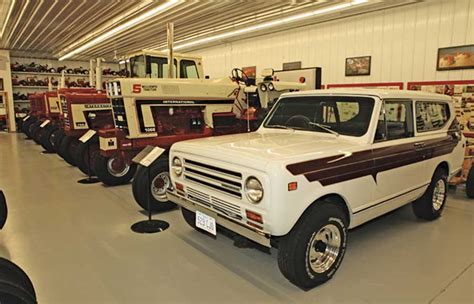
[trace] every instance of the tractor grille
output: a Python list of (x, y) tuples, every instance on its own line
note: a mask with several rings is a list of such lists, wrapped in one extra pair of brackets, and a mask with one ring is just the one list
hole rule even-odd
[(70, 129), (71, 125), (70, 124), (70, 119), (67, 104), (66, 98), (63, 96), (61, 96), (61, 107), (62, 109), (64, 126), (66, 129)]
[(220, 168), (195, 161), (186, 159), (184, 161), (184, 178), (187, 180), (212, 189), (240, 199), (242, 198), (242, 174), (234, 171)]
[(129, 132), (127, 118), (124, 103), (123, 98), (112, 98), (112, 106), (115, 124), (116, 128), (123, 130), (128, 136)]
[(233, 219), (242, 220), (241, 210), (239, 206), (230, 203), (215, 197), (194, 189), (187, 186), (187, 198), (192, 201), (196, 203), (204, 206), (217, 212), (225, 215)]

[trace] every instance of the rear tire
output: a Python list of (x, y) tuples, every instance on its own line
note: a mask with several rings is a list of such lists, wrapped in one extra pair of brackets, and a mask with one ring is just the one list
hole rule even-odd
[[(118, 159), (117, 156), (110, 158), (98, 154), (95, 159), (94, 164), (94, 172), (101, 182), (109, 186), (123, 185), (129, 183), (135, 174), (136, 170), (136, 166), (134, 163), (128, 164), (124, 163), (124, 160)], [(120, 162), (120, 165), (123, 166), (123, 170), (114, 170), (114, 162)]]
[(432, 180), (430, 184), (425, 192), (422, 197), (412, 203), (412, 207), (415, 215), (419, 218), (430, 221), (436, 219), (441, 216), (443, 210), (446, 202), (448, 186), (447, 179), (447, 173), (442, 169), (437, 169), (434, 174)]
[(32, 304), (37, 303), (36, 299), (31, 295), (22, 287), (8, 281), (0, 280), (0, 303), (17, 304)]
[(61, 129), (57, 129), (51, 133), (50, 137), (50, 141), (52, 145), (54, 152), (59, 153), (59, 147), (62, 140), (65, 135), (63, 130)]
[(60, 152), (65, 161), (71, 165), (73, 166), (77, 165), (75, 163), (74, 156), (73, 158), (74, 153), (73, 153), (78, 144), (79, 140), (77, 138), (69, 136), (66, 136), (62, 141), (60, 147)]
[(474, 166), (471, 166), (471, 167), (468, 174), (465, 185), (466, 185), (466, 194), (468, 198), (474, 198)]
[(4, 258), (0, 258), (0, 280), (7, 281), (19, 286), (25, 290), (29, 294), (34, 298), (36, 298), (36, 295), (34, 287), (29, 277), (19, 266), (12, 262)]
[[(171, 186), (171, 182), (169, 174), (168, 156), (159, 158), (147, 168), (140, 166), (138, 168), (132, 184), (132, 190), (135, 200), (142, 209), (148, 211), (148, 197), (147, 197), (151, 189), (150, 206), (152, 212), (162, 212), (170, 210), (176, 207), (176, 205), (167, 199), (166, 193), (166, 189)], [(147, 170), (150, 170), (150, 174), (151, 184), (148, 180), (148, 175)]]
[(280, 239), (278, 247), (278, 265), (281, 272), (290, 282), (303, 289), (307, 290), (323, 283), (332, 278), (342, 262), (346, 248), (347, 238), (347, 227), (348, 222), (345, 214), (339, 206), (322, 201), (310, 207), (301, 217), (289, 233)]
[(24, 134), (28, 136), (28, 127), (32, 124), (36, 122), (38, 120), (34, 117), (31, 117), (26, 120), (27, 121), (22, 122), (21, 129), (21, 130)]
[(37, 132), (40, 127), (41, 122), (39, 121), (35, 121), (35, 122), (29, 125), (28, 127), (27, 134), (28, 138), (34, 139), (35, 136)]
[[(95, 134), (93, 138), (92, 138), (86, 143), (79, 142), (75, 150), (74, 158), (77, 166), (84, 174), (88, 175), (95, 176), (95, 160), (99, 153), (99, 142), (98, 138)], [(89, 169), (89, 167), (89, 160), (91, 165)]]
[(55, 152), (53, 145), (51, 141), (51, 136), (53, 133), (54, 132), (58, 130), (56, 127), (52, 126), (46, 126), (43, 131), (42, 134), (39, 139), (40, 139), (41, 146), (48, 152)]

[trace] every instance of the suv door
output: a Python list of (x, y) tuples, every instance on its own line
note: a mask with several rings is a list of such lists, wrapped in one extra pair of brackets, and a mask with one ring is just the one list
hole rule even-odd
[(378, 125), (373, 144), (374, 172), (373, 178), (375, 183), (374, 200), (374, 204), (387, 207), (382, 210), (392, 209), (404, 204), (407, 200), (417, 196), (419, 192), (423, 190), (423, 179), (425, 168), (423, 150), (423, 144), (415, 136), (413, 101), (404, 99), (396, 100), (385, 100), (380, 113)]

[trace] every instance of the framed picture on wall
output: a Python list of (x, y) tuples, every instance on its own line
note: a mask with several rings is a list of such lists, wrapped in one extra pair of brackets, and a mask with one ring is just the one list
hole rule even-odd
[(440, 71), (446, 70), (465, 69), (474, 69), (474, 44), (472, 45), (468, 45), (440, 48), (438, 49), (437, 62), (437, 70)]
[(371, 67), (371, 56), (362, 56), (360, 57), (356, 57), (346, 58), (345, 67), (345, 76), (363, 76), (370, 75)]

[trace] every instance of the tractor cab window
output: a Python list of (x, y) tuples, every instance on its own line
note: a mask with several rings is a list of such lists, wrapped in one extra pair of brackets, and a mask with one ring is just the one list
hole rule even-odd
[[(155, 57), (147, 56), (147, 60), (150, 62), (151, 74), (151, 78), (164, 78), (168, 77), (168, 59), (165, 57)], [(174, 62), (174, 66), (175, 78), (177, 77), (177, 62), (175, 58)]]
[(180, 63), (180, 78), (186, 78), (195, 79), (199, 78), (196, 62), (192, 60), (181, 60)]
[(134, 78), (145, 78), (146, 76), (146, 71), (145, 58), (142, 54), (137, 56), (133, 57), (130, 58), (130, 65), (131, 77)]

